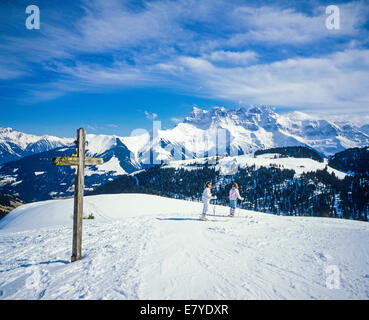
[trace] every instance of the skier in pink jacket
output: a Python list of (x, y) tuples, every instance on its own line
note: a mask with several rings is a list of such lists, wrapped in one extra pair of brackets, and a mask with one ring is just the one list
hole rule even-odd
[(234, 183), (231, 190), (230, 191), (229, 195), (230, 203), (230, 216), (233, 217), (237, 206), (237, 199), (241, 200), (241, 201), (245, 199), (240, 196), (237, 183)]

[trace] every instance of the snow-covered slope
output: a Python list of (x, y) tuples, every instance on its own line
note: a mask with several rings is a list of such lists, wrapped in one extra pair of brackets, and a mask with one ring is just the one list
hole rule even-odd
[(50, 150), (59, 147), (70, 145), (72, 144), (74, 140), (69, 138), (60, 138), (46, 135), (42, 136), (38, 136), (24, 133), (14, 130), (11, 128), (6, 128), (0, 127), (0, 164), (10, 161), (13, 161), (25, 156), (33, 154)]
[(11, 212), (0, 224), (0, 299), (369, 299), (369, 224), (363, 222), (323, 218), (274, 216), (256, 212), (239, 210), (237, 218), (224, 217), (229, 208), (217, 206), (215, 216), (209, 218), (214, 221), (202, 222), (197, 220), (202, 205), (198, 203), (139, 194), (117, 194), (85, 197), (85, 215), (94, 214), (95, 220), (84, 220), (83, 235), (83, 260), (70, 263), (72, 232), (72, 200), (54, 200), (24, 205)]
[(323, 170), (326, 166), (329, 173), (334, 173), (339, 179), (343, 179), (347, 175), (344, 173), (328, 166), (327, 161), (323, 162), (319, 162), (309, 158), (280, 157), (280, 154), (267, 154), (269, 153), (256, 156), (250, 155), (246, 155), (230, 157), (220, 157), (217, 164), (216, 157), (174, 161), (169, 161), (162, 167), (167, 168), (173, 168), (177, 169), (182, 168), (188, 170), (203, 168), (198, 166), (208, 162), (215, 164), (215, 170), (219, 171), (220, 174), (229, 175), (236, 173), (239, 168), (255, 166), (256, 169), (262, 166), (268, 168), (272, 166), (295, 171), (295, 177), (298, 178), (301, 174), (309, 172), (314, 172), (318, 170)]

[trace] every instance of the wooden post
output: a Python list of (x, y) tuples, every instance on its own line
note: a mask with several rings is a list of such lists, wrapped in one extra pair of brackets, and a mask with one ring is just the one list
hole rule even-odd
[(69, 166), (76, 168), (75, 180), (74, 203), (73, 230), (73, 238), (71, 262), (72, 262), (82, 259), (82, 231), (83, 209), (84, 181), (84, 172), (85, 166), (94, 165), (99, 165), (103, 164), (103, 159), (95, 157), (85, 157), (85, 152), (86, 134), (85, 129), (81, 128), (77, 130), (76, 153), (70, 156), (58, 157), (53, 158), (52, 161), (54, 165)]
[(85, 129), (81, 128), (77, 130), (77, 153), (78, 161), (77, 172), (75, 176), (75, 183), (74, 206), (73, 231), (73, 240), (71, 262), (82, 259), (82, 230), (83, 208), (84, 182), (85, 156), (85, 150), (86, 134)]
[(76, 151), (78, 159), (77, 173), (75, 177), (74, 204), (73, 227), (73, 239), (72, 254), (71, 261), (73, 262), (82, 258), (82, 230), (83, 208), (83, 201), (85, 169), (85, 153), (86, 137), (86, 133), (85, 129), (81, 128), (77, 130), (77, 147)]

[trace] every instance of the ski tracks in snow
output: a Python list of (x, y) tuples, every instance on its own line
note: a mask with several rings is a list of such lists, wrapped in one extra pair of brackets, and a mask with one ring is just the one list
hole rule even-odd
[(0, 267), (0, 299), (137, 299), (137, 286), (136, 282), (138, 270), (135, 265), (137, 259), (150, 239), (150, 228), (147, 222), (148, 218), (143, 217), (139, 219), (127, 218), (126, 221), (114, 221), (98, 223), (84, 219), (83, 236), (82, 260), (70, 264), (72, 229), (64, 227), (22, 232), (16, 234), (0, 235), (0, 244), (5, 243), (8, 245), (0, 247), (4, 249), (12, 243), (11, 252), (0, 249), (1, 260)]
[[(143, 299), (322, 299), (368, 298), (369, 277), (366, 271), (369, 259), (365, 244), (368, 239), (367, 226), (359, 222), (335, 221), (321, 219), (293, 217), (278, 217), (250, 212), (242, 219), (229, 219), (221, 223), (222, 218), (215, 217), (220, 223), (210, 221), (196, 222), (189, 219), (161, 219), (153, 224), (152, 237), (146, 252), (138, 260), (138, 265), (141, 271), (141, 280), (138, 289), (138, 298)], [(331, 267), (338, 271), (336, 287), (331, 288), (326, 284), (329, 280)], [(362, 243), (361, 250), (357, 253), (358, 243)], [(337, 225), (338, 230), (332, 228), (332, 223)], [(352, 236), (352, 229), (356, 229), (356, 233)]]
[[(83, 259), (70, 264), (72, 228), (64, 226), (10, 233), (0, 232), (0, 299), (314, 299), (369, 298), (369, 279), (368, 232), (367, 225), (359, 222), (293, 217), (276, 217), (271, 215), (242, 211), (243, 217), (236, 219), (219, 216), (210, 217), (218, 221), (198, 221), (198, 214), (184, 214), (174, 213), (144, 215), (116, 220), (103, 216), (97, 207), (90, 206), (91, 213), (96, 216), (96, 220), (84, 220), (83, 233)], [(334, 265), (339, 272), (339, 289), (327, 289), (327, 267)]]

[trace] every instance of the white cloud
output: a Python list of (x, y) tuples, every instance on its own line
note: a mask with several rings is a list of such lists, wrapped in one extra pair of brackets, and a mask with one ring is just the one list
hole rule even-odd
[(95, 126), (88, 125), (87, 124), (86, 129), (90, 130), (94, 130), (92, 131), (96, 130), (96, 127)]
[[(81, 90), (101, 90), (125, 87), (134, 85), (151, 86), (163, 86), (175, 88), (179, 92), (184, 92), (192, 95), (209, 98), (218, 98), (247, 103), (253, 103), (286, 106), (291, 108), (302, 107), (317, 110), (324, 108), (327, 112), (342, 113), (348, 108), (354, 112), (363, 112), (369, 110), (369, 50), (359, 50), (352, 49), (317, 57), (292, 58), (274, 62), (245, 65), (232, 64), (224, 66), (210, 60), (212, 55), (198, 57), (183, 56), (169, 59), (157, 65), (132, 67), (122, 65), (118, 67), (106, 67), (81, 64), (74, 67), (59, 66), (57, 70), (69, 76), (71, 79), (57, 82), (35, 94), (42, 99), (49, 94), (57, 96), (58, 91), (63, 92)], [(146, 118), (152, 120), (158, 116), (145, 111)]]
[(369, 56), (369, 50), (349, 50), (315, 58), (302, 58), (288, 59), (276, 62), (260, 64), (244, 67), (225, 68), (216, 66), (202, 58), (182, 57), (172, 62), (175, 66), (182, 65), (186, 70), (179, 76), (188, 83), (188, 88), (194, 88), (201, 85), (203, 94), (209, 97), (215, 97), (237, 101), (241, 100), (250, 103), (255, 103), (295, 107), (303, 107), (318, 110), (323, 108), (327, 111), (343, 112), (348, 110), (368, 111), (369, 103)]
[[(78, 53), (116, 54), (122, 50), (141, 60), (143, 56), (149, 56), (154, 53), (159, 54), (155, 59), (168, 55), (176, 54), (175, 46), (185, 52), (199, 55), (218, 50), (213, 59), (228, 57), (237, 60), (252, 58), (245, 53), (232, 53), (232, 51), (240, 51), (239, 47), (257, 42), (265, 45), (286, 44), (299, 45), (333, 37), (352, 36), (363, 39), (363, 32), (369, 33), (360, 27), (368, 18), (369, 8), (363, 0), (339, 5), (341, 14), (341, 29), (336, 32), (325, 28), (325, 7), (317, 7), (313, 15), (308, 15), (292, 9), (281, 9), (277, 5), (257, 7), (243, 6), (223, 0), (216, 1), (204, 0), (155, 1), (145, 2), (142, 8), (133, 10), (126, 1), (113, 0), (109, 1), (99, 0), (85, 0), (79, 11), (83, 13), (80, 17), (73, 16), (71, 23), (63, 24), (64, 17), (56, 22), (46, 19), (49, 12), (45, 13), (39, 35), (28, 37), (5, 36), (6, 44), (0, 44), (0, 49), (5, 52), (20, 53), (28, 52), (33, 54), (21, 55), (27, 61), (46, 61), (58, 59), (74, 59)], [(211, 28), (206, 35), (190, 26), (199, 24)], [(54, 9), (52, 17), (57, 16)]]
[(248, 64), (256, 62), (258, 56), (256, 52), (249, 50), (241, 52), (235, 51), (234, 51), (217, 50), (203, 56), (204, 58), (209, 60), (214, 63), (223, 63), (227, 65), (248, 65)]
[(147, 119), (150, 120), (154, 120), (159, 116), (155, 113), (152, 113), (148, 111), (145, 110), (144, 112)]
[(183, 121), (183, 118), (173, 117), (169, 119), (176, 124), (177, 124)]
[(234, 20), (237, 21), (238, 29), (226, 42), (229, 46), (239, 46), (249, 42), (255, 42), (269, 45), (278, 44), (287, 44), (297, 46), (304, 44), (321, 41), (325, 39), (358, 36), (364, 32), (367, 36), (369, 32), (362, 30), (361, 25), (367, 20), (369, 13), (369, 9), (367, 5), (363, 0), (354, 2), (338, 5), (340, 10), (340, 24), (341, 26), (339, 30), (327, 30), (325, 22), (328, 16), (325, 12), (325, 7), (321, 6), (316, 7), (314, 15), (309, 15), (299, 12), (294, 9), (280, 9), (274, 6), (264, 6), (256, 8), (245, 6), (235, 8), (233, 12)]
[[(100, 91), (130, 87), (157, 86), (174, 89), (198, 96), (214, 97), (246, 102), (317, 108), (324, 106), (329, 109), (350, 107), (359, 110), (367, 109), (369, 67), (367, 61), (368, 49), (358, 50), (367, 39), (368, 32), (361, 27), (368, 17), (369, 8), (364, 0), (339, 5), (341, 14), (341, 29), (332, 31), (325, 28), (325, 8), (317, 6), (312, 14), (303, 13), (293, 9), (284, 9), (274, 5), (258, 7), (222, 0), (142, 1), (142, 8), (125, 1), (84, 0), (81, 7), (83, 14), (67, 24), (60, 23), (54, 24), (45, 18), (39, 34), (32, 37), (6, 37), (6, 42), (0, 44), (0, 49), (5, 61), (10, 57), (14, 57), (14, 69), (2, 63), (0, 69), (0, 78), (7, 79), (21, 76), (24, 71), (31, 73), (34, 66), (57, 76), (48, 83), (27, 84), (27, 89), (34, 97), (33, 101), (57, 98), (67, 92), (84, 91)], [(313, 44), (324, 46), (324, 40), (348, 38), (349, 42), (340, 42), (341, 51), (320, 56), (312, 52), (310, 57), (296, 57), (296, 52), (289, 47), (298, 47), (305, 54)], [(274, 55), (273, 47), (282, 46), (291, 58), (269, 63), (266, 58), (278, 59), (278, 54)], [(92, 59), (84, 58), (90, 54)]]
[(17, 78), (23, 75), (24, 75), (24, 71), (17, 69), (19, 68), (13, 67), (14, 68), (4, 65), (0, 65), (0, 80), (7, 80)]
[(4, 80), (13, 79), (23, 76), (27, 74), (27, 69), (25, 64), (21, 62), (16, 60), (14, 57), (10, 57), (5, 55), (0, 55), (0, 80)]

